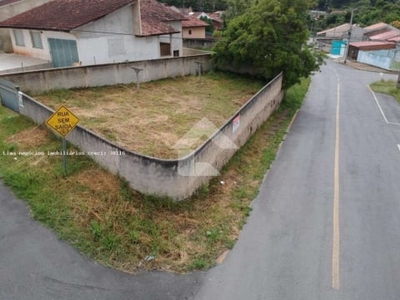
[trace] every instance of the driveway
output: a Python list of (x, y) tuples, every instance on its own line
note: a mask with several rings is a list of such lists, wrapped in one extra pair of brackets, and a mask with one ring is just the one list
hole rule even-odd
[(52, 65), (49, 61), (33, 58), (12, 53), (4, 53), (0, 52), (0, 74), (4, 74), (13, 72), (17, 72), (33, 70), (42, 69), (51, 67)]

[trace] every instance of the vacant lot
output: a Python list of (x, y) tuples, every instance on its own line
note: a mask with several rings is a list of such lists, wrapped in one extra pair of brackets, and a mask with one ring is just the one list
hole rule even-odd
[[(129, 150), (144, 154), (161, 158), (177, 158), (178, 152), (172, 148), (178, 140), (194, 125), (205, 117), (219, 127), (223, 124), (264, 85), (259, 81), (223, 74), (210, 73), (200, 78), (194, 76), (143, 83), (138, 94), (136, 84), (128, 85), (121, 85), (86, 89), (64, 90), (54, 91), (41, 95), (35, 95), (35, 98), (53, 109), (57, 109), (60, 105), (64, 105), (80, 118), (80, 125), (85, 127)], [(195, 147), (199, 146), (204, 140), (199, 140)]]
[(129, 272), (134, 272), (140, 269), (161, 269), (182, 272), (206, 268), (214, 264), (217, 257), (232, 247), (250, 211), (249, 205), (257, 194), (259, 186), (275, 155), (289, 122), (305, 95), (310, 81), (306, 80), (301, 85), (292, 87), (287, 93), (281, 107), (254, 135), (249, 141), (231, 160), (217, 177), (187, 201), (176, 203), (163, 199), (142, 195), (130, 190), (126, 182), (102, 169), (87, 156), (70, 156), (67, 163), (68, 176), (62, 176), (62, 156), (36, 155), (18, 155), (20, 151), (46, 152), (60, 150), (61, 142), (43, 126), (36, 126), (31, 121), (0, 106), (0, 178), (11, 187), (16, 195), (28, 202), (33, 217), (54, 230), (60, 238), (66, 240), (88, 256), (104, 264)]

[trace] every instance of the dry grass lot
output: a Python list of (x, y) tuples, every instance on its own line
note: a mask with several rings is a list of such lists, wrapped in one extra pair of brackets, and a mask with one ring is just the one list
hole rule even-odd
[[(22, 151), (44, 152), (60, 150), (61, 141), (44, 126), (37, 126), (26, 118), (0, 106), (0, 178), (9, 186), (18, 197), (27, 201), (33, 218), (53, 229), (61, 239), (65, 240), (90, 257), (106, 265), (128, 272), (135, 272), (141, 269), (160, 269), (178, 272), (186, 272), (198, 269), (205, 269), (215, 264), (218, 257), (228, 249), (232, 248), (239, 233), (250, 211), (249, 205), (258, 192), (258, 188), (266, 172), (273, 160), (291, 117), (299, 106), (306, 93), (310, 79), (288, 90), (281, 107), (268, 121), (264, 123), (248, 142), (230, 161), (221, 172), (221, 176), (214, 178), (208, 186), (204, 186), (190, 199), (177, 203), (164, 199), (143, 195), (130, 190), (126, 182), (102, 169), (87, 156), (68, 156), (67, 168), (68, 172), (67, 177), (62, 174), (62, 156), (6, 154)], [(71, 144), (69, 150), (75, 150)]]
[[(136, 90), (136, 84), (111, 86), (86, 89), (64, 90), (54, 91), (41, 95), (35, 95), (35, 98), (55, 110), (61, 105), (65, 105), (81, 120), (79, 124), (85, 127), (129, 150), (155, 157), (164, 158), (177, 158), (178, 152), (172, 148), (178, 140), (194, 125), (205, 117), (219, 127), (223, 124), (264, 85), (259, 81), (218, 73), (210, 73), (200, 78), (194, 76), (163, 80), (141, 84), (140, 94)], [(198, 141), (195, 147), (200, 145), (205, 139)]]

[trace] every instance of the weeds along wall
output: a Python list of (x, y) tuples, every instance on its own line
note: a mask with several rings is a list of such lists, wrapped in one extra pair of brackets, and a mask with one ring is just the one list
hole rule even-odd
[[(283, 97), (282, 84), (282, 73), (265, 86), (255, 95), (220, 128), (216, 128), (215, 133), (199, 147), (182, 158), (171, 160), (160, 159), (146, 156), (130, 151), (108, 141), (87, 129), (78, 126), (67, 136), (67, 140), (84, 152), (94, 152), (103, 154), (91, 156), (95, 161), (113, 173), (117, 174), (126, 180), (132, 188), (143, 193), (169, 197), (178, 200), (187, 198), (203, 185), (208, 183), (213, 176), (218, 175), (218, 171), (225, 165), (234, 154), (249, 138), (256, 130), (279, 106)], [(20, 113), (30, 118), (38, 124), (43, 124), (54, 111), (25, 94), (21, 92), (22, 98), (20, 105)], [(177, 151), (187, 152), (187, 149), (180, 148), (178, 144)], [(200, 121), (207, 124), (208, 120), (204, 119)]]
[(137, 82), (136, 72), (132, 67), (140, 69), (139, 76), (139, 82), (147, 82), (167, 78), (198, 74), (200, 64), (203, 72), (211, 69), (211, 54), (205, 54), (204, 53), (190, 56), (178, 57), (141, 61), (107, 64), (84, 66), (48, 69), (0, 75), (0, 78), (10, 81), (19, 86), (22, 91), (30, 93), (41, 93), (51, 90), (60, 89), (81, 88), (120, 84), (125, 84)]

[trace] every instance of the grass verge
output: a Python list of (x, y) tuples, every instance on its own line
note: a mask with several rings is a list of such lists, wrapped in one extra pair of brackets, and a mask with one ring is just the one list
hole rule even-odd
[(378, 81), (373, 83), (370, 85), (371, 89), (375, 92), (387, 94), (393, 96), (400, 104), (400, 88), (399, 90), (396, 86), (396, 81), (391, 80), (385, 81), (381, 80), (383, 81)]
[[(62, 176), (62, 156), (48, 154), (61, 149), (61, 141), (43, 127), (35, 125), (30, 121), (0, 106), (0, 176), (5, 183), (10, 186), (16, 195), (28, 202), (33, 217), (55, 231), (61, 239), (66, 240), (88, 256), (106, 265), (128, 272), (134, 272), (140, 269), (160, 269), (178, 272), (186, 272), (198, 269), (204, 269), (214, 265), (217, 257), (227, 249), (232, 248), (250, 212), (249, 205), (256, 196), (262, 181), (273, 160), (292, 117), (304, 98), (310, 82), (308, 78), (289, 90), (279, 110), (265, 123), (259, 129), (248, 142), (231, 160), (223, 169), (220, 177), (213, 179), (208, 186), (204, 186), (189, 200), (178, 203), (165, 199), (143, 195), (129, 189), (125, 181), (105, 171), (85, 156), (68, 156), (68, 176)], [(76, 150), (69, 144), (69, 151)]]

